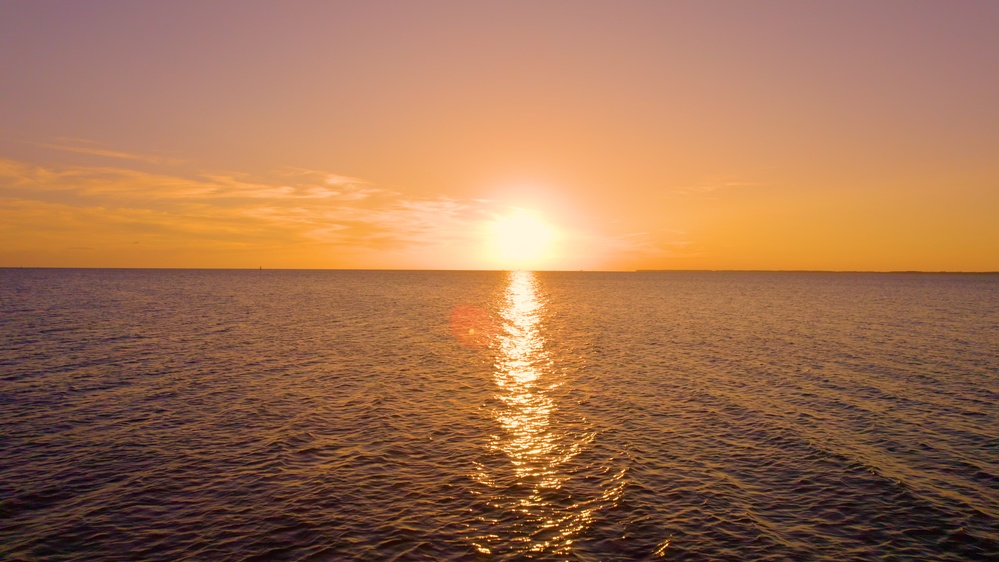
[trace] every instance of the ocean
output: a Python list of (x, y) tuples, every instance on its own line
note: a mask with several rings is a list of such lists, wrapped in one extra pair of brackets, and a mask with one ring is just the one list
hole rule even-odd
[(999, 274), (937, 274), (662, 272), (628, 273), (194, 270), (5, 269), (0, 270), (0, 558), (11, 560), (653, 560), (999, 560)]

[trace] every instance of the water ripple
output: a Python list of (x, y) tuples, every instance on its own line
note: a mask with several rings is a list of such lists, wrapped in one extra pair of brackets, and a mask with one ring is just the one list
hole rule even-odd
[(0, 558), (18, 560), (217, 560), (606, 559), (737, 560), (837, 559), (988, 560), (999, 559), (999, 276), (656, 273), (652, 274), (25, 270), (0, 271)]

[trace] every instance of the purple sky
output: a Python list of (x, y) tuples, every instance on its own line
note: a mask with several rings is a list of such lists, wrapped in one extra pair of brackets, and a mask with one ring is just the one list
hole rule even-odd
[[(480, 227), (513, 208), (529, 209), (562, 233), (560, 246), (538, 267), (634, 268), (999, 269), (999, 43), (999, 2), (369, 2), (0, 2), (0, 213), (4, 223), (0, 265), (256, 266), (260, 255), (284, 267), (500, 267), (481, 254)], [(323, 186), (349, 186), (347, 191), (304, 197)], [(155, 259), (133, 246), (156, 247)]]

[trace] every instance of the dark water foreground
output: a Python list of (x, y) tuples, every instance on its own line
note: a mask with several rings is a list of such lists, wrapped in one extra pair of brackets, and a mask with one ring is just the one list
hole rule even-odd
[(999, 558), (999, 275), (674, 273), (668, 274), (66, 270), (0, 270), (0, 559), (161, 560), (523, 559), (831, 560), (994, 560)]

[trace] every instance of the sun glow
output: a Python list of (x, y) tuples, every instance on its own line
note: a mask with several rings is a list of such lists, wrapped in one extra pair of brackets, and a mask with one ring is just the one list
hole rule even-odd
[(499, 267), (514, 269), (533, 269), (542, 268), (554, 258), (554, 245), (557, 235), (556, 229), (547, 223), (535, 213), (520, 209), (513, 213), (498, 218), (489, 224), (488, 237), (491, 257)]

